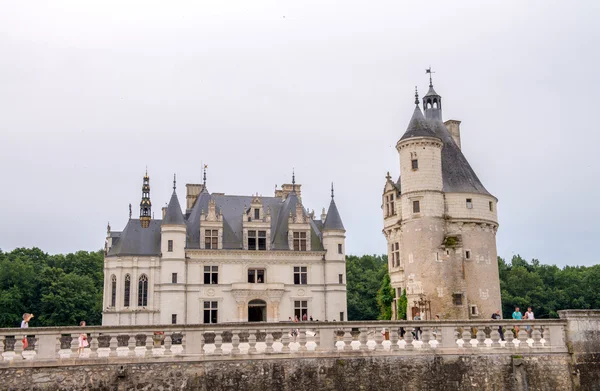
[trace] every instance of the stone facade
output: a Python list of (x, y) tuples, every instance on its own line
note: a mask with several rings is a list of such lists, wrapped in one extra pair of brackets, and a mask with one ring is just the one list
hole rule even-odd
[[(131, 218), (122, 232), (111, 231), (109, 224), (105, 248), (104, 275), (103, 325), (197, 324), (248, 321), (276, 322), (305, 316), (320, 320), (343, 320), (346, 316), (345, 233), (333, 196), (327, 213), (317, 217), (302, 205), (300, 184), (286, 184), (272, 197), (254, 196), (232, 196), (221, 193), (209, 193), (205, 184), (187, 184), (186, 213), (181, 210), (174, 186), (171, 201), (163, 210), (162, 220), (151, 218), (144, 227), (140, 220)], [(149, 216), (150, 200), (149, 179), (147, 173), (144, 179), (143, 213)]]
[[(407, 296), (407, 318), (412, 319), (418, 312), (423, 319), (434, 319), (437, 314), (442, 319), (488, 318), (501, 307), (496, 245), (497, 217), (497, 199), (484, 188), (460, 150), (460, 120), (441, 121), (441, 98), (430, 83), (429, 93), (423, 98), (424, 114), (420, 111), (418, 96), (415, 102), (417, 105), (406, 132), (396, 144), (400, 159), (400, 177), (394, 182), (388, 172), (383, 193), (383, 232), (387, 240), (390, 278), (397, 298), (406, 290)], [(393, 302), (393, 316), (397, 319), (397, 304)]]

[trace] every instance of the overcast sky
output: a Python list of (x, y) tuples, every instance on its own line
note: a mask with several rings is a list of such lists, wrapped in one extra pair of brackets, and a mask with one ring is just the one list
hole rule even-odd
[(52, 254), (102, 248), (108, 220), (116, 231), (126, 225), (129, 202), (138, 216), (142, 176), (147, 165), (151, 181), (151, 196), (157, 218), (170, 196), (173, 172), (177, 172), (180, 201), (185, 204), (184, 183), (201, 183), (201, 161), (208, 165), (208, 187), (211, 192), (272, 195), (275, 186), (290, 181), (293, 167), (302, 186), (304, 206), (318, 211), (328, 205), (330, 181), (335, 182), (336, 201), (347, 230), (347, 252), (353, 254), (386, 253), (382, 227), (381, 196), (387, 170), (396, 178), (400, 170), (395, 144), (405, 130), (413, 110), (415, 84), (424, 94), (428, 83), (425, 67), (433, 66), (435, 88), (443, 98), (444, 119), (461, 119), (462, 150), (487, 189), (499, 199), (498, 253), (501, 257), (522, 256), (560, 265), (597, 263), (600, 178), (600, 130), (597, 123), (600, 56), (600, 3), (596, 1), (459, 1), (222, 1), (1, 1), (0, 23), (0, 249), (36, 246)]

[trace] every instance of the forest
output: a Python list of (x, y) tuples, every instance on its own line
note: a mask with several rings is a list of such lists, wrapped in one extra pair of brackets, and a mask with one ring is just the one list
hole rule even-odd
[[(90, 325), (101, 324), (103, 277), (103, 251), (90, 252), (82, 251), (65, 255), (50, 255), (37, 248), (18, 248), (10, 252), (0, 251), (0, 327), (18, 327), (24, 312), (36, 314), (31, 326), (46, 326), (75, 325), (83, 319)], [(528, 261), (517, 255), (508, 262), (498, 257), (502, 295), (503, 315), (508, 318), (516, 305), (525, 308), (532, 305), (537, 318), (549, 318), (558, 317), (557, 311), (561, 309), (577, 309), (600, 308), (600, 265), (588, 266), (566, 266), (562, 268), (552, 265), (541, 264), (537, 259)], [(348, 255), (347, 260), (347, 295), (349, 320), (390, 319), (393, 294), (387, 269), (387, 257), (375, 255), (354, 256)]]

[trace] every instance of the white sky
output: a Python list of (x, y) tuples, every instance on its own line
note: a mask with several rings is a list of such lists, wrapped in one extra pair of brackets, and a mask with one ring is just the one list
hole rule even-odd
[(108, 220), (116, 231), (125, 227), (130, 202), (137, 217), (143, 171), (148, 165), (155, 215), (170, 197), (173, 172), (178, 175), (180, 202), (185, 204), (184, 183), (201, 182), (201, 161), (209, 165), (208, 188), (215, 193), (272, 195), (274, 185), (290, 181), (292, 166), (303, 189), (304, 205), (319, 212), (329, 201), (329, 182), (335, 181), (336, 201), (347, 230), (347, 252), (353, 254), (386, 253), (380, 205), (386, 170), (397, 178), (399, 167), (395, 143), (405, 130), (412, 111), (414, 85), (425, 93), (428, 81), (424, 69), (430, 65), (435, 69), (434, 84), (444, 101), (444, 119), (461, 119), (463, 151), (486, 188), (499, 199), (498, 255), (510, 258), (514, 253), (557, 265), (598, 263), (596, 229), (600, 217), (597, 107), (599, 82), (600, 2), (508, 1), (499, 2), (297, 1), (58, 1), (20, 2), (1, 0), (0, 21), (0, 248), (7, 251), (19, 246), (37, 246), (51, 253), (101, 249)]

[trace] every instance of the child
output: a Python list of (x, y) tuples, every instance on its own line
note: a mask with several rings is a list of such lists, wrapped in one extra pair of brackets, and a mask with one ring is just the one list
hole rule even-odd
[[(23, 319), (21, 324), (21, 328), (28, 328), (28, 324), (29, 322), (34, 316), (33, 314), (25, 313), (23, 315)], [(23, 350), (27, 349), (28, 345), (27, 335), (26, 337), (25, 335), (22, 341), (23, 343)]]
[[(78, 354), (82, 354), (84, 350), (88, 345), (87, 336), (87, 334), (83, 333), (79, 335), (79, 343)], [(85, 321), (81, 321), (80, 324), (81, 327), (85, 327), (86, 326), (86, 322)]]

